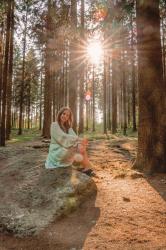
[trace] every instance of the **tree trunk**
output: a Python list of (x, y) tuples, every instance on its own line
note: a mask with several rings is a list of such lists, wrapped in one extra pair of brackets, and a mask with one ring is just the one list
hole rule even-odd
[(104, 69), (103, 84), (103, 130), (104, 134), (107, 134), (107, 75), (106, 77), (107, 71), (107, 66), (106, 55), (105, 53), (104, 60)]
[(76, 59), (76, 37), (75, 39), (77, 24), (77, 1), (75, 0), (71, 0), (71, 27), (73, 32), (72, 37), (70, 44), (70, 50), (69, 69), (69, 106), (71, 109), (73, 113), (74, 118), (73, 127), (73, 128), (76, 132), (77, 128), (77, 78)]
[(64, 63), (65, 71), (65, 80), (64, 78), (65, 84), (64, 94), (65, 98), (65, 106), (69, 105), (68, 104), (68, 49), (67, 42), (65, 42), (65, 65)]
[(126, 104), (127, 106), (126, 99), (126, 86), (125, 71), (125, 58), (124, 45), (124, 41), (121, 43), (123, 43), (122, 54), (122, 84), (123, 100), (123, 135), (126, 135), (127, 125), (127, 109)]
[(112, 61), (112, 129), (111, 131), (113, 134), (117, 132), (117, 86), (116, 77), (116, 73), (117, 67), (116, 69), (117, 62), (115, 58), (113, 58)]
[[(86, 131), (88, 131), (89, 127), (89, 106), (90, 100), (86, 100)], [(86, 80), (86, 93), (88, 90), (88, 70), (86, 65), (86, 74), (85, 72)]]
[(47, 35), (47, 39), (45, 53), (45, 76), (44, 95), (44, 112), (43, 131), (43, 136), (46, 138), (50, 138), (50, 131), (51, 119), (52, 111), (51, 113), (52, 107), (51, 108), (52, 102), (52, 90), (50, 66), (51, 51), (49, 47), (49, 39), (51, 36), (51, 0), (48, 0), (48, 10), (46, 27)]
[(9, 51), (9, 47), (10, 33), (10, 27), (11, 21), (10, 23), (11, 11), (11, 1), (12, 0), (8, 1), (7, 10), (7, 19), (6, 32), (6, 36), (5, 53), (4, 64), (3, 71), (3, 75), (2, 88), (3, 92), (2, 99), (2, 115), (1, 119), (0, 136), (0, 144), (1, 146), (5, 146), (6, 128), (6, 105), (7, 95), (6, 97), (7, 92), (8, 76)]
[(137, 129), (136, 124), (136, 87), (135, 70), (135, 55), (134, 48), (133, 43), (134, 45), (134, 40), (133, 23), (133, 18), (131, 13), (131, 64), (132, 70), (132, 74), (131, 78), (132, 76), (131, 82), (132, 80), (132, 125), (133, 131), (134, 133)]
[(31, 105), (31, 83), (29, 83), (28, 94), (28, 98), (27, 102), (28, 100), (27, 107), (27, 128), (30, 129), (30, 119)]
[(163, 81), (162, 56), (160, 30), (159, 1), (145, 0), (147, 1), (136, 0), (136, 10), (137, 16), (136, 20), (137, 24), (138, 57), (138, 69), (139, 103), (139, 118), (138, 141), (138, 152), (135, 166), (144, 170), (149, 173), (157, 171), (162, 172), (166, 172), (166, 101), (166, 86)]
[(53, 116), (53, 122), (55, 122), (56, 118), (56, 97), (57, 99), (56, 90), (56, 82), (53, 82), (52, 89), (53, 97), (52, 104), (53, 108), (52, 106)]
[(8, 79), (7, 94), (7, 111), (6, 128), (6, 139), (9, 140), (11, 131), (11, 109), (12, 91), (12, 84), (13, 66), (13, 42), (14, 36), (13, 38), (14, 26), (14, 0), (11, 0), (11, 12), (10, 23), (11, 21), (10, 28), (10, 37), (9, 54), (9, 75)]
[(43, 100), (43, 54), (41, 60), (42, 61), (41, 65), (40, 80), (40, 97), (39, 112), (39, 130), (43, 129), (42, 128), (42, 114)]
[(163, 61), (162, 59), (163, 63), (163, 74), (164, 82), (166, 82), (166, 62), (165, 55), (166, 57), (165, 46), (165, 34), (166, 36), (165, 31), (163, 17), (162, 15), (161, 19), (162, 27), (161, 25), (162, 31), (162, 55)]
[(2, 89), (3, 81), (2, 83), (3, 77), (2, 79), (3, 71), (3, 66), (2, 68), (3, 64), (3, 42), (4, 44), (3, 38), (4, 28), (4, 24), (2, 21), (0, 28), (1, 26), (0, 30), (1, 28), (0, 37), (0, 125), (1, 123), (1, 117), (2, 113), (1, 115), (2, 107)]
[(28, 10), (28, 5), (27, 5), (25, 21), (25, 25), (23, 39), (23, 52), (22, 69), (22, 77), (21, 82), (20, 99), (20, 103), (19, 124), (18, 135), (21, 135), (22, 134), (23, 118), (23, 104), (24, 106), (23, 102), (24, 92), (25, 71), (25, 61), (26, 45), (27, 30), (27, 26)]
[(94, 132), (96, 130), (95, 127), (95, 72), (94, 65), (93, 63), (92, 70), (92, 103), (93, 101), (92, 106), (92, 131)]
[(111, 82), (110, 71), (111, 73), (110, 66), (110, 56), (108, 59), (108, 64), (107, 79), (107, 100), (108, 98), (107, 102), (108, 106), (108, 110), (107, 119), (108, 117), (107, 121), (107, 125), (109, 132), (111, 129)]
[[(85, 67), (83, 57), (84, 59), (84, 52), (82, 56), (82, 52), (81, 50), (81, 54), (82, 62), (80, 68), (80, 81), (79, 98), (80, 96), (79, 101), (80, 101), (79, 104), (79, 134), (82, 133), (83, 133), (84, 129), (84, 77)], [(81, 0), (81, 45), (84, 44), (84, 15), (85, 15), (84, 11), (85, 7), (84, 0)]]

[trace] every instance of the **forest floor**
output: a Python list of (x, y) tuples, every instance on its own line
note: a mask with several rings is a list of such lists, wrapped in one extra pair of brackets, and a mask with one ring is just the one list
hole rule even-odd
[[(137, 172), (132, 169), (132, 165), (136, 155), (136, 151), (137, 139), (129, 137), (115, 137), (110, 140), (95, 140), (89, 143), (89, 153), (90, 159), (93, 164), (96, 175), (93, 179), (97, 187), (97, 195), (91, 199), (87, 200), (80, 208), (66, 217), (52, 223), (38, 235), (29, 237), (19, 238), (10, 234), (0, 233), (0, 250), (94, 250), (111, 250), (166, 250), (166, 174), (159, 174), (149, 177)], [(41, 153), (43, 160), (47, 153), (47, 149), (41, 149)], [(11, 146), (12, 150), (19, 145), (16, 143)], [(17, 157), (13, 155), (13, 161), (17, 164)], [(11, 180), (6, 180), (6, 184)], [(31, 157), (31, 151), (28, 156)]]

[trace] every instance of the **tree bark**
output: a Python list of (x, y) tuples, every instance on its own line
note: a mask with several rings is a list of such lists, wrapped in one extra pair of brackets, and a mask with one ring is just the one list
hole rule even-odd
[(103, 83), (103, 130), (104, 134), (107, 134), (107, 62), (106, 55), (105, 53), (104, 60), (104, 68)]
[[(84, 57), (84, 51), (82, 52), (81, 50), (81, 55), (82, 62), (80, 66), (80, 80), (79, 97), (80, 97), (79, 100), (79, 134), (83, 133), (84, 129), (84, 74), (85, 70)], [(80, 48), (83, 43), (84, 46), (84, 18), (85, 12), (84, 14), (85, 5), (84, 0), (81, 0), (81, 37), (81, 41)]]
[(49, 47), (49, 39), (51, 36), (51, 0), (48, 0), (48, 11), (46, 25), (47, 39), (45, 53), (45, 75), (44, 94), (44, 111), (43, 130), (43, 136), (46, 138), (50, 138), (50, 127), (51, 123), (52, 107), (51, 108), (52, 102), (52, 87), (50, 67), (50, 63), (51, 51)]
[(40, 78), (40, 96), (39, 111), (39, 130), (43, 129), (42, 128), (42, 117), (43, 119), (42, 115), (43, 101), (43, 55), (42, 53), (41, 59), (41, 63)]
[(161, 19), (162, 27), (161, 25), (162, 31), (162, 51), (163, 65), (163, 76), (165, 82), (166, 80), (166, 60), (165, 55), (166, 57), (165, 46), (165, 31), (163, 18), (164, 18), (162, 15)]
[(9, 54), (9, 70), (8, 68), (9, 74), (8, 80), (7, 93), (7, 111), (6, 128), (6, 139), (8, 140), (10, 139), (11, 127), (11, 111), (12, 93), (12, 84), (13, 66), (13, 42), (14, 36), (13, 38), (14, 28), (14, 0), (11, 0), (11, 9), (10, 26), (10, 37)]
[(132, 84), (131, 83), (132, 87), (132, 126), (133, 132), (137, 131), (136, 122), (136, 87), (135, 70), (135, 55), (134, 48), (133, 43), (134, 45), (134, 40), (133, 23), (133, 18), (131, 13), (131, 59), (132, 75), (132, 80), (131, 78)]
[(9, 48), (10, 32), (10, 28), (11, 6), (11, 1), (12, 0), (8, 1), (7, 10), (7, 17), (6, 34), (5, 52), (4, 62), (3, 73), (2, 90), (3, 90), (2, 99), (2, 115), (1, 119), (0, 136), (0, 144), (1, 146), (5, 146), (6, 134), (6, 108), (7, 92), (8, 76), (8, 72), (9, 54)]
[(136, 2), (136, 11), (137, 15), (136, 19), (137, 27), (138, 55), (138, 71), (139, 103), (139, 117), (138, 140), (138, 152), (135, 166), (140, 168), (149, 173), (156, 172), (166, 172), (166, 101), (166, 86), (163, 80), (162, 57), (160, 27), (159, 4), (159, 0), (154, 1), (148, 0), (144, 1), (138, 0)]
[(93, 116), (92, 121), (92, 131), (94, 132), (96, 130), (95, 127), (95, 74), (94, 63), (92, 66), (92, 103), (93, 101), (92, 106), (92, 118)]
[(110, 63), (110, 57), (108, 57), (108, 63), (107, 78), (107, 100), (108, 98), (107, 103), (108, 107), (107, 118), (107, 125), (109, 132), (111, 129), (111, 79), (110, 75), (111, 73), (110, 66), (111, 68)]
[(117, 67), (116, 69), (117, 62), (115, 58), (112, 58), (112, 126), (111, 131), (113, 134), (117, 132), (117, 86), (116, 77), (116, 73)]
[(3, 86), (2, 78), (3, 70), (2, 72), (3, 58), (3, 41), (4, 43), (3, 38), (3, 23), (1, 23), (1, 27), (0, 38), (0, 123), (1, 121), (1, 113), (2, 105), (1, 107), (2, 103), (2, 84)]
[(70, 43), (70, 49), (69, 68), (69, 106), (71, 109), (73, 113), (74, 119), (73, 124), (73, 128), (76, 132), (77, 130), (77, 78), (76, 59), (76, 39), (75, 34), (76, 36), (77, 20), (77, 1), (75, 0), (71, 0), (71, 19), (72, 37)]
[(126, 68), (125, 61), (124, 43), (124, 39), (122, 37), (122, 49), (121, 54), (122, 52), (122, 59), (121, 57), (122, 63), (122, 85), (123, 101), (123, 135), (126, 135), (127, 125), (127, 109), (126, 94), (127, 96), (126, 89), (126, 84), (125, 69)]
[(23, 45), (23, 52), (22, 69), (21, 85), (20, 96), (20, 102), (19, 119), (19, 124), (18, 135), (21, 135), (22, 134), (23, 118), (23, 104), (24, 106), (23, 101), (24, 91), (25, 71), (25, 61), (26, 45), (27, 29), (27, 23), (28, 19), (27, 21), (28, 15), (28, 4), (26, 8), (25, 26), (24, 30)]

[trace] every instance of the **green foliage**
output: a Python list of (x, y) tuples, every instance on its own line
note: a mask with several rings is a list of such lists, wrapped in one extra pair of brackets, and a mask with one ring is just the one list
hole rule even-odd
[[(24, 88), (24, 92), (23, 103), (25, 107), (29, 105), (29, 101), (32, 106), (37, 100), (38, 88), (39, 73), (38, 64), (34, 51), (31, 48), (27, 54), (25, 64), (25, 71)], [(17, 55), (14, 60), (14, 76), (15, 74), (14, 81), (14, 87), (13, 89), (15, 107), (16, 106), (18, 107), (20, 103), (20, 94), (22, 82), (22, 60), (19, 54), (19, 50), (18, 49)]]
[(32, 48), (31, 48), (28, 53), (26, 58), (26, 62), (25, 79), (25, 87), (26, 91), (25, 98), (26, 103), (28, 106), (29, 98), (30, 96), (30, 100), (31, 104), (34, 104), (37, 100), (38, 89), (39, 73), (40, 73), (38, 67), (38, 60), (37, 60), (34, 52)]

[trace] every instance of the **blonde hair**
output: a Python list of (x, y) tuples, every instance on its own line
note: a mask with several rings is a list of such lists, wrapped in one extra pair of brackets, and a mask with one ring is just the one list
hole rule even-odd
[(63, 129), (61, 125), (61, 120), (60, 118), (62, 114), (65, 110), (69, 111), (70, 115), (69, 113), (69, 118), (67, 122), (64, 123), (64, 126), (66, 130), (65, 132), (68, 132), (69, 128), (71, 128), (73, 124), (73, 114), (70, 108), (68, 107), (62, 107), (58, 112), (56, 119), (60, 127)]

